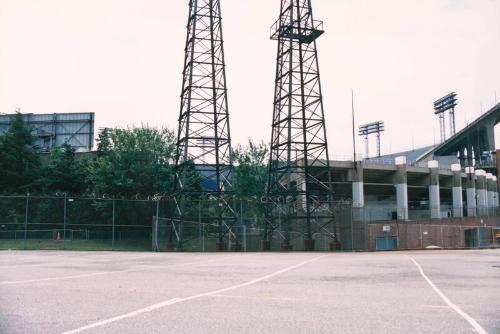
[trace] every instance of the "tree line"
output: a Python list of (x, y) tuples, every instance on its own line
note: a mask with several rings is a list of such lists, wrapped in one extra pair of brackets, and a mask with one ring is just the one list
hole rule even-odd
[[(77, 197), (144, 199), (159, 195), (172, 194), (174, 190), (176, 139), (176, 133), (168, 128), (159, 129), (146, 126), (127, 128), (105, 129), (99, 133), (97, 141), (97, 152), (92, 155), (78, 155), (72, 147), (66, 146), (54, 150), (47, 154), (41, 154), (33, 148), (34, 138), (31, 130), (25, 123), (19, 113), (12, 118), (11, 125), (7, 132), (0, 136), (0, 193), (5, 195), (26, 193), (44, 195), (66, 194)], [(234, 173), (235, 177), (234, 184), (235, 195), (240, 198), (259, 198), (264, 195), (267, 176), (268, 148), (264, 143), (255, 143), (249, 140), (248, 145), (235, 147), (233, 151), (235, 169)]]

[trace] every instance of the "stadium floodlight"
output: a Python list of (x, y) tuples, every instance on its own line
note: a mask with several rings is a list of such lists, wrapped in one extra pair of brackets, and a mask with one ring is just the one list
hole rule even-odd
[(377, 157), (381, 157), (381, 148), (380, 133), (385, 131), (385, 123), (382, 121), (378, 121), (359, 126), (358, 135), (364, 137), (365, 141), (365, 154), (367, 159), (369, 156), (369, 135), (373, 134), (377, 134)]
[(450, 133), (450, 137), (456, 134), (456, 130), (455, 113), (455, 108), (458, 104), (457, 93), (453, 92), (445, 96), (434, 102), (434, 110), (435, 115), (438, 115), (440, 124), (441, 140), (443, 143), (446, 139), (446, 128), (445, 115), (449, 110)]
[(435, 114), (439, 114), (455, 108), (458, 104), (457, 95), (457, 93), (453, 92), (434, 102), (434, 106)]

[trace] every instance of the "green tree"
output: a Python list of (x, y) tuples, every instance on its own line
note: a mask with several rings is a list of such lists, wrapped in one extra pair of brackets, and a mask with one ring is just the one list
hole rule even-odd
[(265, 190), (267, 178), (267, 166), (269, 149), (267, 145), (262, 142), (256, 144), (250, 139), (247, 146), (239, 146), (232, 151), (234, 151), (235, 173), (235, 193), (241, 198), (246, 198), (255, 197), (259, 198), (265, 194)]
[(103, 128), (99, 133), (97, 141), (98, 143), (97, 152), (98, 156), (102, 156), (108, 154), (111, 148), (111, 141), (110, 137), (111, 133), (113, 130), (109, 128)]
[(31, 129), (28, 128), (22, 118), (21, 114), (17, 113), (12, 119), (10, 128), (4, 135), (0, 136), (0, 191), (10, 193), (22, 193), (34, 190), (35, 186), (34, 182), (40, 173), (40, 160), (38, 155), (33, 148), (34, 139), (31, 133)]
[(97, 195), (119, 196), (127, 198), (153, 196), (157, 194), (169, 194), (172, 190), (174, 173), (173, 168), (175, 149), (175, 133), (167, 129), (160, 130), (143, 126), (139, 128), (125, 129), (109, 129), (101, 133), (99, 139), (98, 158), (88, 165), (88, 180), (92, 190)]
[(85, 160), (80, 161), (76, 158), (75, 149), (67, 145), (59, 149), (53, 150), (50, 155), (47, 165), (43, 167), (43, 175), (37, 183), (43, 191), (45, 193), (61, 192), (70, 194), (74, 196), (83, 194), (86, 190), (86, 181), (85, 183), (86, 172), (85, 168), (87, 163)]

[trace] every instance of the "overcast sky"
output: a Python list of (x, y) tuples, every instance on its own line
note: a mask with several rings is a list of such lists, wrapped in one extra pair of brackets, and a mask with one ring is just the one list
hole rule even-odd
[[(458, 91), (460, 104), (456, 111), (458, 128), (493, 106), (496, 92), (500, 103), (500, 0), (313, 0), (315, 19), (324, 20), (326, 33), (318, 41), (328, 135), (331, 155), (347, 155), (352, 152), (351, 135), (351, 88), (355, 89), (357, 125), (378, 120), (385, 120), (387, 130), (383, 137), (383, 153), (391, 153), (434, 143), (439, 137), (437, 120), (433, 114), (432, 101), (452, 91)], [(96, 112), (96, 127), (112, 127), (145, 124), (175, 128), (178, 115), (188, 4), (188, 0), (0, 0), (0, 112), (9, 113), (19, 106), (26, 113)], [(223, 0), (222, 4), (232, 133), (235, 143), (245, 143), (248, 137), (269, 142), (275, 70), (276, 42), (269, 40), (269, 27), (278, 18), (279, 0)]]

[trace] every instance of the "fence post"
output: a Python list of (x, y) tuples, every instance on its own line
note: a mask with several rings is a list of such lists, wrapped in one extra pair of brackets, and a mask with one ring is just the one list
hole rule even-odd
[(351, 225), (351, 251), (354, 251), (354, 222), (353, 224), (354, 216), (352, 210), (351, 212), (351, 217), (350, 221)]
[(441, 244), (442, 248), (445, 248), (444, 241), (444, 234), (443, 236), (444, 230), (443, 225), (441, 225)]
[(243, 200), (241, 197), (240, 202), (240, 216), (239, 214), (240, 220), (242, 225), (245, 225), (243, 211)]
[(201, 199), (198, 199), (198, 217), (199, 231), (199, 235), (200, 241), (202, 248), (202, 252), (204, 252), (204, 235), (202, 230), (201, 217)]
[(204, 224), (200, 225), (202, 226), (203, 235), (202, 240), (202, 251), (205, 252), (205, 226)]
[(24, 242), (24, 247), (25, 251), (27, 247), (27, 236), (28, 220), (29, 202), (29, 198), (30, 194), (28, 192), (26, 196), (25, 209), (25, 221)]
[(477, 229), (477, 247), (475, 248), (480, 248), (480, 236), (481, 230), (479, 226)]
[(67, 206), (67, 195), (68, 194), (64, 193), (64, 201), (63, 212), (64, 210), (63, 217), (63, 239), (65, 242), (66, 238), (66, 224)]
[(155, 234), (155, 251), (159, 252), (160, 251), (158, 242), (159, 236), (159, 224), (160, 206), (160, 197), (157, 198), (156, 207), (156, 218), (154, 236)]
[[(365, 230), (364, 236), (365, 238), (364, 242), (365, 246), (365, 250), (368, 250), (370, 247), (370, 228), (368, 225), (368, 221), (366, 218), (366, 213), (363, 214), (363, 219), (364, 219), (363, 223)], [(363, 210), (364, 212), (364, 209)]]
[(114, 250), (115, 238), (115, 199), (113, 199), (112, 202), (112, 250)]
[(421, 249), (424, 249), (424, 243), (422, 229), (422, 224), (419, 224), (420, 232), (421, 245)]
[(246, 230), (246, 225), (243, 225), (243, 240), (244, 240), (243, 242), (244, 252), (247, 252), (247, 245)]

